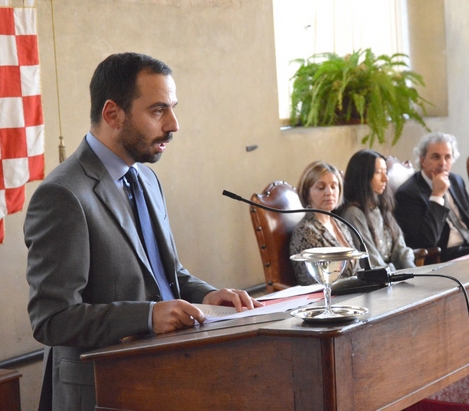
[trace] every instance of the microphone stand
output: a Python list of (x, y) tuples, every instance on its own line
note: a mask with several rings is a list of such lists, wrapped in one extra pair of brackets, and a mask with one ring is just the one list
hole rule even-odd
[(354, 226), (346, 220), (339, 216), (324, 210), (314, 209), (311, 208), (290, 210), (278, 209), (262, 205), (246, 199), (224, 189), (222, 194), (231, 198), (265, 210), (280, 213), (314, 212), (328, 215), (344, 223), (358, 238), (360, 245), (360, 251), (366, 252), (368, 256), (364, 260), (364, 269), (357, 272), (356, 278), (352, 277), (337, 281), (336, 283), (332, 284), (332, 290), (335, 295), (359, 292), (370, 291), (391, 284), (389, 283), (410, 279), (416, 277), (438, 277), (447, 278), (455, 281), (462, 290), (465, 298), (467, 310), (469, 315), (469, 298), (466, 290), (463, 284), (457, 279), (451, 276), (435, 274), (393, 273), (386, 267), (372, 268), (365, 243), (362, 236)]
[(278, 209), (259, 204), (244, 198), (227, 190), (223, 190), (222, 194), (228, 197), (251, 205), (259, 208), (278, 213), (288, 213), (311, 212), (328, 215), (344, 223), (355, 235), (358, 238), (360, 251), (364, 252), (368, 255), (363, 260), (363, 270), (359, 270), (357, 273), (357, 279), (376, 285), (386, 285), (392, 282), (404, 280), (413, 277), (408, 277), (406, 274), (392, 275), (388, 267), (384, 267), (372, 268), (365, 243), (359, 231), (349, 222), (340, 216), (324, 210), (310, 208), (300, 209)]

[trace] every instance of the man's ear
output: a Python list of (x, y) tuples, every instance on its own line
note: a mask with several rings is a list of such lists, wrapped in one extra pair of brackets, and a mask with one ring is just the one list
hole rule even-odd
[(102, 112), (102, 120), (106, 123), (112, 128), (119, 130), (121, 127), (125, 118), (125, 114), (123, 110), (112, 100), (107, 100), (104, 105)]

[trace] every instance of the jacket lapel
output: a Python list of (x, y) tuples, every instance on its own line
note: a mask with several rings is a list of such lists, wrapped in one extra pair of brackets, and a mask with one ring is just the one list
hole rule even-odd
[(153, 279), (151, 267), (145, 251), (139, 237), (137, 230), (125, 204), (122, 197), (105, 167), (86, 142), (84, 139), (77, 151), (78, 160), (82, 166), (86, 175), (90, 178), (96, 181), (93, 189), (96, 195), (108, 209), (125, 233), (139, 258), (147, 269)]
[(429, 199), (429, 198), (431, 194), (431, 190), (432, 190), (428, 184), (422, 176), (420, 171), (417, 171), (415, 175), (417, 180), (417, 184), (420, 190), (423, 193), (425, 200), (426, 198), (428, 203)]

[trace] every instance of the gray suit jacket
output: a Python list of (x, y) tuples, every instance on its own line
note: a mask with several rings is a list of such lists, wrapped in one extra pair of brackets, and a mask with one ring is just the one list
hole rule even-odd
[[(29, 249), (27, 276), (30, 287), (30, 300), (28, 309), (35, 339), (46, 345), (44, 382), (40, 410), (69, 411), (94, 410), (94, 379), (92, 366), (80, 362), (79, 356), (84, 351), (117, 343), (124, 337), (149, 333), (148, 326), (150, 301), (160, 301), (159, 290), (151, 272), (151, 268), (137, 231), (122, 195), (102, 163), (84, 139), (76, 152), (49, 174), (35, 192), (29, 204), (24, 227), (26, 245)], [(168, 219), (163, 193), (158, 179), (151, 168), (141, 165), (139, 169), (144, 188), (150, 200), (150, 209), (167, 277), (175, 296), (191, 302), (201, 302), (204, 296), (215, 288), (189, 274), (179, 261)]]

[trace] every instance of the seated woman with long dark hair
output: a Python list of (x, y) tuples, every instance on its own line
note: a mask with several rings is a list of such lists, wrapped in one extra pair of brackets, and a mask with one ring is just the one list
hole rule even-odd
[[(297, 189), (301, 203), (306, 208), (314, 208), (330, 212), (336, 209), (342, 201), (343, 181), (339, 171), (333, 166), (321, 161), (315, 161), (307, 166), (301, 175)], [(307, 212), (303, 218), (294, 229), (290, 243), (290, 254), (298, 254), (306, 249), (318, 247), (353, 247), (352, 236), (347, 226), (340, 221), (328, 215), (317, 213)], [(308, 272), (304, 263), (292, 261), (295, 274), (298, 284), (303, 285), (313, 284), (315, 281)], [(348, 262), (341, 277), (349, 277), (354, 275), (356, 263)]]
[[(388, 267), (392, 270), (414, 267), (414, 254), (412, 249), (406, 246), (402, 232), (393, 215), (394, 205), (394, 200), (387, 186), (388, 181), (386, 159), (383, 155), (373, 150), (360, 150), (352, 156), (346, 169), (344, 180), (344, 192), (345, 204), (341, 211), (341, 216), (351, 223), (361, 234), (367, 247), (371, 265), (375, 267)], [(354, 238), (356, 246), (358, 246), (358, 241)]]

